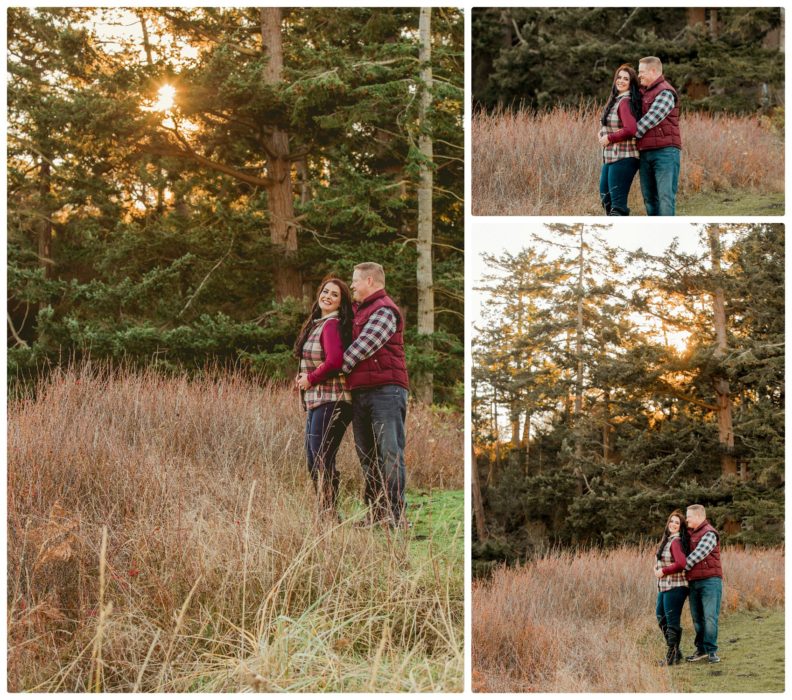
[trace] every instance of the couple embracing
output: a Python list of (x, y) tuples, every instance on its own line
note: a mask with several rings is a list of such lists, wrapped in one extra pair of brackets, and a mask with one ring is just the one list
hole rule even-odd
[(301, 391), (307, 412), (305, 443), (309, 471), (318, 495), (320, 514), (335, 521), (341, 521), (336, 508), (339, 484), (336, 456), (346, 429), (352, 422), (356, 449), (364, 475), (367, 516), (355, 525), (364, 526), (379, 524), (385, 527), (404, 528), (406, 467), (404, 457), (408, 382), (403, 339), (404, 320), (398, 306), (386, 293), (384, 269), (376, 262), (366, 262), (355, 266), (350, 286), (336, 277), (327, 277), (318, 288), (316, 299), (295, 343), (294, 351), (300, 362), (300, 370), (295, 382)]
[(718, 531), (707, 521), (705, 507), (696, 504), (688, 507), (686, 514), (676, 509), (668, 518), (663, 537), (656, 553), (655, 570), (658, 592), (656, 604), (656, 616), (667, 645), (667, 654), (661, 664), (670, 666), (678, 663), (684, 658), (680, 650), (682, 633), (681, 616), (685, 600), (689, 597), (689, 606), (695, 632), (695, 652), (685, 658), (689, 663), (706, 660), (710, 663), (718, 663), (718, 624), (723, 580)]
[(629, 64), (620, 65), (615, 74), (610, 96), (602, 115), (599, 139), (602, 150), (602, 166), (600, 180), (600, 197), (607, 216), (629, 216), (628, 197), (634, 177), (638, 173), (647, 216), (675, 216), (675, 204), (680, 167), (680, 158), (682, 145), (679, 123), (679, 97), (676, 91), (664, 77), (662, 63), (658, 57), (647, 57), (640, 60), (637, 74)]

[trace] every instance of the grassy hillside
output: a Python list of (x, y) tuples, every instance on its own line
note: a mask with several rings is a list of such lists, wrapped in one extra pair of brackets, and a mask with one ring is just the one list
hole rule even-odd
[(8, 528), (8, 684), (10, 690), (111, 691), (459, 691), (463, 684), (463, 594), (461, 417), (412, 406), (408, 426), (409, 517), (415, 526), (403, 534), (353, 528), (351, 522), (361, 515), (359, 467), (349, 433), (340, 452), (344, 523), (332, 525), (319, 519), (302, 449), (303, 415), (296, 396), (285, 387), (261, 385), (235, 374), (192, 381), (149, 374), (97, 375), (86, 370), (55, 375), (30, 398), (9, 405)]

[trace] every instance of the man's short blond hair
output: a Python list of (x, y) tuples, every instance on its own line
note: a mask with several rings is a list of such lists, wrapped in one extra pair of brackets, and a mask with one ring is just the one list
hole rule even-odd
[(687, 511), (699, 514), (702, 518), (706, 518), (706, 512), (705, 507), (699, 504), (695, 504), (687, 507)]
[(354, 269), (360, 272), (364, 277), (372, 277), (374, 282), (385, 287), (385, 275), (383, 267), (379, 263), (373, 262), (365, 262), (356, 265)]
[(641, 58), (638, 65), (643, 64), (648, 66), (657, 72), (662, 74), (663, 68), (661, 59), (657, 57), (653, 56), (648, 56), (650, 57)]

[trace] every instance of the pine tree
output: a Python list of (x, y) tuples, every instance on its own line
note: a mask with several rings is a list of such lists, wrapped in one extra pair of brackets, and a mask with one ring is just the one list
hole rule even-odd
[(582, 100), (605, 100), (616, 68), (624, 62), (636, 66), (641, 57), (653, 55), (662, 59), (666, 77), (682, 93), (684, 109), (705, 109), (711, 111), (752, 112), (783, 104), (783, 48), (776, 36), (783, 33), (784, 16), (781, 8), (580, 8), (476, 8), (473, 14), (473, 102), (490, 110), (500, 105), (546, 109), (556, 105), (576, 105)]
[[(590, 541), (611, 544), (640, 538), (659, 513), (694, 502), (705, 502), (713, 520), (730, 541), (769, 543), (779, 541), (783, 519), (783, 450), (784, 246), (782, 225), (723, 225), (701, 228), (698, 248), (684, 253), (676, 242), (660, 255), (613, 250), (582, 227), (548, 226), (553, 234), (537, 237), (521, 253), (489, 257), (493, 274), (485, 280), (488, 299), (474, 350), (474, 442), (490, 465), (515, 434), (500, 436), (481, 420), (493, 402), (511, 406), (521, 390), (531, 387), (522, 397), (533, 424), (528, 446), (531, 468), (512, 462), (493, 472), (486, 485), (484, 504), (489, 531), (505, 547), (478, 548), (481, 556), (509, 556), (533, 550), (539, 531), (548, 539), (567, 544)], [(517, 328), (519, 289), (531, 290), (523, 325)], [(523, 347), (529, 349), (519, 372), (511, 363)], [(531, 368), (529, 385), (520, 384), (528, 364)], [(732, 426), (723, 415), (728, 406)]]
[[(417, 8), (266, 8), (139, 8), (132, 13), (119, 9), (15, 9), (9, 12), (9, 309), (10, 377), (35, 372), (40, 364), (82, 357), (158, 365), (170, 369), (199, 367), (208, 361), (239, 363), (281, 378), (293, 370), (290, 347), (304, 311), (304, 301), (328, 272), (350, 278), (355, 263), (373, 259), (386, 266), (388, 290), (405, 310), (408, 363), (412, 375), (431, 370), (439, 401), (461, 402), (462, 357), (463, 139), (462, 130), (463, 18), (457, 9), (432, 10), (432, 106), (428, 113), (434, 160), (432, 275), (435, 298), (435, 328), (428, 347), (417, 331), (417, 193), (423, 159), (417, 148), (420, 76)], [(111, 43), (97, 35), (97, 22), (110, 32), (115, 22), (136, 27)], [(159, 98), (170, 87), (173, 105)]]

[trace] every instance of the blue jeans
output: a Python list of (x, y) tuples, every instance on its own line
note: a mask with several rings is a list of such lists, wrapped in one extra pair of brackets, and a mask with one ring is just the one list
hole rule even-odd
[(405, 505), (406, 466), (404, 456), (406, 437), (405, 425), (408, 391), (397, 385), (385, 385), (371, 388), (353, 390), (353, 427), (356, 449), (363, 470), (365, 485), (364, 500), (374, 521), (388, 521), (398, 525), (402, 517)]
[(603, 163), (599, 185), (601, 202), (608, 216), (629, 216), (628, 199), (629, 192), (635, 175), (639, 168), (639, 158), (630, 157), (621, 159), (611, 163)]
[(659, 591), (656, 603), (656, 618), (661, 629), (666, 636), (666, 629), (672, 629), (677, 631), (681, 636), (681, 615), (685, 601), (688, 596), (688, 587), (684, 586), (679, 586), (666, 591)]
[(690, 611), (695, 631), (695, 642), (696, 650), (706, 653), (713, 653), (717, 652), (718, 623), (722, 592), (722, 580), (719, 576), (704, 579), (689, 581)]
[(672, 146), (640, 152), (640, 182), (647, 216), (675, 216), (675, 202), (677, 191), (680, 167), (681, 150)]
[(320, 511), (334, 511), (338, 494), (339, 476), (336, 467), (336, 456), (345, 432), (352, 418), (352, 405), (346, 401), (324, 403), (314, 408), (309, 409), (306, 422), (305, 441), (308, 468), (318, 495)]

